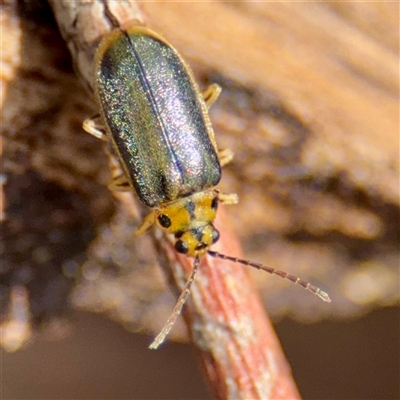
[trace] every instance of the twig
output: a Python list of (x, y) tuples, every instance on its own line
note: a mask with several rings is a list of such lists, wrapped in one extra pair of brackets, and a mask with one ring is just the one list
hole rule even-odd
[[(277, 338), (256, 290), (250, 278), (248, 268), (209, 256), (205, 256), (201, 261), (196, 280), (191, 290), (191, 297), (183, 310), (192, 338), (198, 349), (207, 376), (217, 398), (222, 399), (295, 399), (299, 397), (295, 384)], [(155, 245), (158, 249), (162, 266), (166, 272), (173, 275), (175, 284), (181, 290), (192, 268), (193, 261), (176, 253), (171, 243), (165, 240), (156, 239)], [(220, 207), (216, 223), (221, 232), (221, 238), (214, 248), (218, 251), (241, 256), (240, 246), (225, 215), (224, 209)]]

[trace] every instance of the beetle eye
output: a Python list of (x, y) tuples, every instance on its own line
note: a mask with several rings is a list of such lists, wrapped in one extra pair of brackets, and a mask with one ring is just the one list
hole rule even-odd
[(160, 224), (163, 228), (169, 228), (171, 225), (171, 221), (169, 217), (164, 214), (160, 214), (158, 217), (158, 220)]
[(218, 230), (214, 228), (212, 234), (212, 242), (213, 244), (217, 242), (219, 239), (220, 235)]
[(175, 244), (175, 248), (178, 253), (186, 254), (189, 250), (188, 246), (184, 241), (180, 240), (178, 240)]
[(218, 196), (214, 197), (211, 204), (211, 208), (216, 211), (218, 207), (218, 197), (216, 197)]

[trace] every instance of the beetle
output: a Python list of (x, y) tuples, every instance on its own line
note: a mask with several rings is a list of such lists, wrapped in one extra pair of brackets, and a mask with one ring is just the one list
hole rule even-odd
[(94, 88), (101, 116), (85, 120), (83, 126), (84, 130), (103, 140), (110, 140), (122, 168), (123, 172), (114, 176), (110, 188), (114, 190), (134, 190), (139, 199), (152, 210), (135, 232), (140, 236), (156, 223), (166, 232), (175, 235), (175, 251), (194, 258), (193, 268), (185, 287), (169, 319), (150, 347), (155, 349), (163, 342), (181, 311), (197, 272), (200, 257), (206, 254), (261, 269), (288, 279), (320, 297), (324, 301), (330, 302), (328, 295), (320, 289), (285, 272), (259, 264), (218, 253), (209, 249), (219, 239), (219, 233), (213, 224), (219, 204), (236, 204), (238, 200), (237, 194), (224, 194), (215, 188), (221, 178), (221, 167), (231, 161), (233, 154), (230, 150), (219, 150), (207, 111), (218, 97), (222, 90), (214, 83), (201, 93), (190, 68), (173, 46), (157, 33), (143, 26), (133, 26), (126, 29), (118, 28), (110, 32), (101, 42), (96, 53), (94, 63)]

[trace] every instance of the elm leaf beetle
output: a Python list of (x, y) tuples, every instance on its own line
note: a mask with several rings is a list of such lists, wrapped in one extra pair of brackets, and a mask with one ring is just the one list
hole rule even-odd
[(158, 34), (148, 28), (136, 25), (126, 29), (118, 28), (110, 32), (102, 41), (97, 50), (94, 63), (94, 87), (101, 115), (84, 121), (83, 127), (85, 131), (103, 140), (110, 140), (122, 168), (123, 172), (114, 176), (109, 188), (121, 191), (134, 190), (141, 201), (152, 210), (139, 227), (136, 234), (141, 235), (155, 223), (167, 233), (174, 235), (176, 251), (194, 258), (193, 269), (171, 315), (150, 348), (155, 349), (163, 342), (177, 319), (188, 296), (198, 269), (200, 257), (206, 254), (215, 257), (250, 266), (287, 279), (301, 286), (326, 302), (330, 302), (329, 295), (318, 288), (288, 273), (256, 263), (219, 253), (210, 249), (220, 236), (213, 224), (219, 204), (236, 204), (238, 200), (237, 194), (224, 194), (215, 189), (221, 178), (221, 167), (231, 161), (233, 154), (230, 150), (219, 150), (207, 111), (220, 95), (221, 88), (214, 83), (201, 94), (190, 68), (171, 44)]

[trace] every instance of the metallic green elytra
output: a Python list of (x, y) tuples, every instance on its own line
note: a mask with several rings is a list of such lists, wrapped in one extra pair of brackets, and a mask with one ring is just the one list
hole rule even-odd
[(216, 148), (210, 138), (214, 137), (205, 102), (193, 77), (191, 70), (174, 48), (156, 33), (144, 27), (136, 26), (126, 30), (116, 29), (102, 41), (97, 52), (95, 62), (95, 89), (106, 131), (111, 137), (130, 183), (135, 189), (140, 199), (149, 207), (155, 207), (161, 204), (178, 199), (217, 185), (221, 177), (221, 169)]
[(218, 240), (219, 234), (214, 224), (219, 203), (237, 204), (236, 194), (223, 194), (214, 188), (221, 180), (221, 167), (232, 159), (232, 153), (228, 150), (219, 151), (208, 115), (208, 109), (215, 101), (221, 90), (218, 85), (211, 85), (205, 92), (201, 93), (188, 66), (172, 45), (156, 33), (142, 26), (135, 26), (127, 29), (117, 28), (105, 37), (98, 48), (95, 59), (95, 76), (94, 86), (101, 113), (101, 122), (97, 124), (97, 117), (84, 121), (84, 130), (105, 141), (110, 138), (124, 173), (113, 174), (113, 181), (110, 187), (116, 190), (135, 190), (140, 200), (152, 209), (135, 233), (143, 234), (155, 223), (167, 233), (175, 236), (175, 248), (177, 252), (194, 257), (193, 269), (170, 317), (150, 347), (157, 348), (165, 339), (175, 322), (189, 293), (199, 267), (201, 257), (207, 255), (247, 265), (287, 279), (301, 286), (326, 302), (330, 302), (329, 296), (318, 288), (288, 273), (256, 263), (219, 253), (210, 249)]

